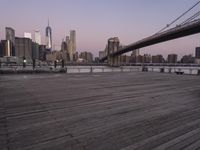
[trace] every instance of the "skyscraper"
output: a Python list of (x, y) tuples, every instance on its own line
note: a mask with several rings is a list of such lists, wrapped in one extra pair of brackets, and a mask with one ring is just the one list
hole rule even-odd
[(40, 30), (35, 30), (35, 43), (39, 44), (40, 46), (41, 44), (41, 35), (39, 31)]
[(136, 57), (139, 56), (139, 49), (135, 49), (137, 50), (133, 50), (131, 55)]
[(15, 40), (16, 44), (15, 47), (16, 45), (17, 56), (22, 62), (24, 58), (25, 59), (29, 62), (32, 60), (32, 40), (28, 38), (24, 38), (16, 37)]
[(46, 28), (46, 35), (45, 33), (46, 37), (46, 48), (51, 51), (52, 49), (52, 30), (50, 26), (49, 25), (49, 20), (48, 22), (48, 26)]
[(5, 28), (6, 32), (6, 38), (8, 45), (9, 43), (8, 47), (10, 47), (10, 55), (8, 56), (15, 56), (16, 55), (15, 48), (15, 30), (14, 29), (10, 27), (7, 27)]
[(69, 49), (70, 62), (71, 61), (73, 61), (73, 56), (76, 52), (76, 34), (75, 30), (71, 30), (70, 33)]
[(27, 38), (32, 39), (32, 34), (27, 32), (24, 32), (24, 37)]

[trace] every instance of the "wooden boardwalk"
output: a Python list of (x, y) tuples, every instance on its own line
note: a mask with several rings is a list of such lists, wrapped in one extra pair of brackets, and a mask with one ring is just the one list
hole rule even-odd
[(18, 75), (0, 76), (0, 150), (135, 150), (144, 150), (155, 149), (159, 150), (170, 149), (176, 150), (183, 149), (191, 150), (200, 149), (200, 77), (196, 76), (153, 73), (132, 72), (134, 73), (116, 73), (88, 74), (75, 74), (71, 75), (65, 74), (33, 75)]

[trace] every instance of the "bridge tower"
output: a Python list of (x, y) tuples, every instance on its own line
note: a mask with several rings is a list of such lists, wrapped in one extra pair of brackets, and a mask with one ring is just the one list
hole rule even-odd
[(119, 48), (120, 42), (118, 37), (115, 37), (108, 39), (107, 52), (108, 60), (108, 64), (111, 66), (119, 66), (120, 56), (113, 56), (111, 55), (119, 50)]

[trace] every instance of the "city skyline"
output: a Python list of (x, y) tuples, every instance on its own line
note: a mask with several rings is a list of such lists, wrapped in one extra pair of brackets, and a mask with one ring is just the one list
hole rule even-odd
[[(0, 7), (1, 11), (0, 15), (2, 19), (0, 27), (0, 39), (5, 39), (4, 31), (6, 26), (14, 28), (16, 32), (16, 36), (21, 36), (22, 38), (24, 32), (33, 32), (36, 28), (40, 31), (42, 38), (42, 43), (45, 44), (45, 28), (47, 24), (47, 20), (49, 17), (53, 33), (53, 43), (59, 44), (66, 35), (68, 31), (73, 29), (77, 31), (77, 51), (83, 51), (85, 50), (90, 51), (97, 56), (99, 51), (105, 49), (106, 43), (109, 38), (117, 36), (122, 44), (126, 45), (135, 42), (153, 34), (159, 30), (197, 2), (196, 0), (189, 1), (187, 0), (175, 0), (172, 2), (155, 0), (154, 3), (144, 0), (134, 0), (136, 1), (127, 0), (126, 3), (118, 0), (102, 1), (95, 1), (89, 0), (83, 1), (79, 0), (73, 1), (65, 1), (61, 0), (48, 2), (48, 8), (55, 11), (48, 12), (47, 8), (45, 6), (45, 2), (35, 1), (28, 1), (22, 0), (19, 2), (15, 2), (9, 3), (8, 1), (2, 0)], [(195, 47), (200, 46), (200, 34), (191, 36), (167, 42), (141, 49), (141, 53), (160, 54), (165, 56), (170, 53), (177, 53), (180, 57), (186, 54), (194, 54)], [(10, 13), (7, 13), (6, 8), (10, 6)], [(14, 17), (11, 12), (16, 12)]]

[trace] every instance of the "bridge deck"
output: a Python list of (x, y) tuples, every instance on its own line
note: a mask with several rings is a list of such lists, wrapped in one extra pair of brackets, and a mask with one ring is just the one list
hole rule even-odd
[(109, 150), (156, 149), (182, 149), (184, 148), (193, 150), (200, 148), (200, 76), (179, 76), (172, 74), (148, 73), (134, 73), (118, 73), (114, 74), (110, 73), (105, 74), (47, 75), (22, 75), (0, 76), (0, 150), (8, 150), (79, 150)]

